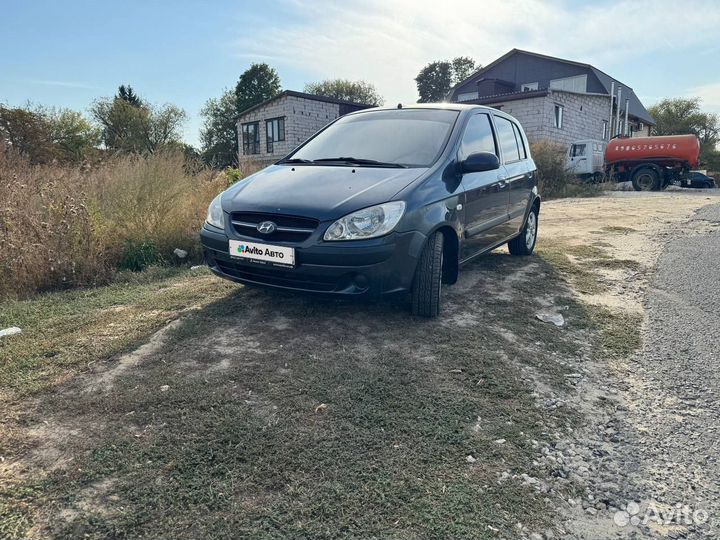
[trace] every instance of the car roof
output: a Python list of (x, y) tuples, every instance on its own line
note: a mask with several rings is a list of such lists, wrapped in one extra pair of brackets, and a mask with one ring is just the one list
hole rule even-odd
[(395, 106), (382, 106), (365, 109), (348, 113), (348, 115), (378, 111), (425, 109), (448, 110), (464, 111), (468, 110), (479, 109), (497, 112), (503, 112), (498, 109), (487, 106), (472, 104), (466, 104), (443, 102), (438, 103), (417, 103), (403, 104), (401, 103)]

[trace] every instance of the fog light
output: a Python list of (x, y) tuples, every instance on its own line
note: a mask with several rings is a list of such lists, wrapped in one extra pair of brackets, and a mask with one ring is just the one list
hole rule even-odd
[(354, 277), (354, 282), (356, 286), (360, 289), (364, 289), (368, 288), (369, 284), (369, 281), (367, 277), (361, 274), (359, 274)]

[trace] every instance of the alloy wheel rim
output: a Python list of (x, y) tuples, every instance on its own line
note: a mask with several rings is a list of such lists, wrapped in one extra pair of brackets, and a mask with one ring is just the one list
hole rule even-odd
[(526, 246), (529, 250), (533, 246), (537, 229), (537, 223), (535, 213), (532, 211), (528, 218), (526, 229)]

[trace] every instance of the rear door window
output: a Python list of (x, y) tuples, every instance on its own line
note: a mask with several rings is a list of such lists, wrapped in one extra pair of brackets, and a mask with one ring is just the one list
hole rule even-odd
[(512, 125), (514, 130), (518, 146), (519, 153), (520, 155), (520, 159), (527, 159), (527, 153), (525, 145), (524, 139), (517, 124), (513, 123)]
[(512, 122), (502, 117), (495, 116), (495, 123), (498, 134), (498, 141), (503, 154), (503, 159), (505, 163), (512, 163), (520, 160), (520, 154), (514, 128)]
[(469, 121), (462, 138), (458, 157), (460, 161), (464, 160), (471, 154), (482, 152), (489, 152), (498, 155), (495, 139), (488, 114), (479, 113), (472, 116)]

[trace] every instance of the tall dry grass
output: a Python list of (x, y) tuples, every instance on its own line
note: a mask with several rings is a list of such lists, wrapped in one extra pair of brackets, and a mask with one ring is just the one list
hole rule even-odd
[(31, 165), (21, 157), (0, 149), (0, 297), (17, 296), (44, 290), (107, 283), (119, 268), (139, 270), (150, 264), (177, 262), (173, 249), (179, 248), (188, 252), (188, 261), (199, 261), (201, 256), (197, 235), (205, 216), (207, 206), (214, 196), (227, 186), (227, 176), (202, 168), (193, 168), (178, 151), (145, 156), (127, 156), (114, 159), (90, 168), (60, 165)]

